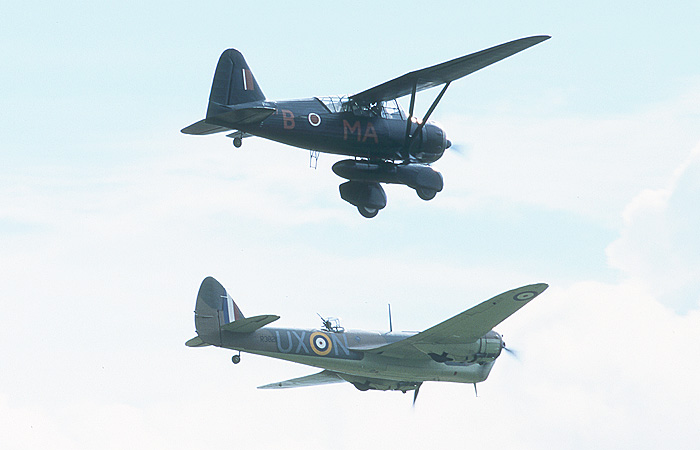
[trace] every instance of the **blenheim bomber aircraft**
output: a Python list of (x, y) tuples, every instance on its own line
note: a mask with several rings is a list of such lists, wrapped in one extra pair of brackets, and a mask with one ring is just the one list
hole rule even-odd
[[(314, 158), (321, 152), (353, 157), (335, 163), (332, 168), (335, 173), (348, 181), (340, 185), (340, 197), (355, 206), (364, 217), (374, 217), (386, 204), (386, 195), (380, 183), (402, 184), (414, 189), (422, 200), (430, 200), (444, 188), (442, 175), (428, 166), (440, 158), (451, 145), (444, 130), (428, 120), (451, 82), (546, 40), (550, 36), (532, 36), (506, 43), (436, 65), (411, 72), (353, 95), (320, 97), (286, 101), (271, 101), (266, 99), (242, 54), (234, 49), (224, 50), (216, 67), (205, 118), (181, 130), (184, 134), (199, 135), (227, 132), (235, 147), (240, 147), (244, 137), (256, 136), (309, 150)], [(416, 92), (443, 85), (442, 89), (421, 119), (414, 115)], [(396, 99), (410, 95), (410, 107), (407, 115)]]
[(422, 383), (428, 381), (443, 381), (475, 384), (484, 381), (488, 376), (496, 359), (506, 347), (501, 335), (491, 329), (544, 291), (548, 284), (534, 284), (511, 290), (492, 298), (422, 332), (394, 332), (390, 329), (388, 333), (348, 330), (341, 327), (337, 320), (323, 319), (323, 327), (318, 329), (277, 328), (265, 326), (280, 318), (276, 315), (245, 316), (221, 284), (212, 277), (207, 277), (202, 283), (197, 296), (195, 311), (195, 326), (198, 335), (185, 343), (188, 347), (216, 346), (239, 351), (231, 358), (234, 363), (240, 363), (240, 352), (246, 352), (295, 362), (324, 369), (317, 374), (260, 386), (261, 389), (287, 388), (345, 382), (352, 383), (359, 391), (382, 390), (414, 391), (414, 402)]

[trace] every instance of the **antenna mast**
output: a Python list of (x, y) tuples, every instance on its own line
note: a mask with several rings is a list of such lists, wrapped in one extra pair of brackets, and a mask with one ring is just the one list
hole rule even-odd
[(391, 311), (391, 306), (392, 305), (388, 304), (389, 322), (389, 331), (390, 333), (393, 332), (392, 320)]

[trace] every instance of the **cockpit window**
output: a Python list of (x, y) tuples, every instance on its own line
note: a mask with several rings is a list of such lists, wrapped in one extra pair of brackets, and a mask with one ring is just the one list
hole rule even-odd
[(400, 105), (396, 99), (393, 99), (388, 101), (382, 102), (383, 106), (382, 117), (389, 119), (394, 119), (405, 120), (406, 115)]
[(348, 96), (327, 96), (325, 97), (315, 97), (324, 104), (329, 111), (333, 113), (341, 112), (344, 104), (348, 101)]
[(396, 99), (386, 101), (360, 105), (354, 102), (349, 101), (348, 96), (329, 96), (325, 97), (316, 97), (330, 112), (334, 113), (347, 111), (359, 116), (370, 117), (380, 117), (386, 119), (390, 119), (405, 120), (407, 116)]

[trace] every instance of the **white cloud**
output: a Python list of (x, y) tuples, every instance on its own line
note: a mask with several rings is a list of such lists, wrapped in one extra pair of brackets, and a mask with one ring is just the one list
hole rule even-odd
[(433, 166), (445, 176), (445, 189), (440, 195), (444, 206), (465, 209), (483, 204), (514, 201), (524, 204), (566, 211), (592, 218), (609, 226), (619, 226), (619, 212), (630, 199), (647, 187), (661, 185), (686, 155), (687, 150), (697, 142), (698, 137), (696, 119), (700, 103), (688, 100), (700, 98), (700, 86), (696, 84), (671, 101), (626, 116), (610, 117), (601, 112), (601, 117), (546, 117), (542, 113), (530, 117), (525, 109), (496, 111), (483, 115), (468, 115), (442, 119), (450, 140), (468, 149), (462, 157), (448, 150), (446, 156)]
[(697, 231), (700, 227), (700, 217), (697, 206), (697, 200), (700, 196), (700, 145), (698, 145), (675, 171), (664, 187), (657, 189), (645, 189), (630, 202), (623, 212), (624, 225), (620, 237), (607, 248), (610, 265), (621, 270), (628, 277), (647, 283), (652, 292), (664, 303), (681, 312), (698, 307), (700, 299), (700, 241)]
[(524, 448), (536, 448), (543, 440), (558, 448), (589, 448), (594, 442), (597, 448), (656, 448), (663, 446), (691, 448), (700, 435), (695, 424), (695, 406), (700, 399), (700, 388), (694, 380), (700, 368), (700, 355), (691, 349), (700, 339), (700, 315), (697, 311), (681, 317), (664, 307), (649, 293), (644, 284), (630, 281), (615, 285), (593, 282), (581, 282), (565, 288), (555, 286), (500, 327), (511, 347), (520, 349), (521, 365), (506, 359), (497, 363), (490, 382), (499, 385), (491, 395), (526, 406), (525, 411), (533, 421), (503, 410), (502, 419), (530, 444)]

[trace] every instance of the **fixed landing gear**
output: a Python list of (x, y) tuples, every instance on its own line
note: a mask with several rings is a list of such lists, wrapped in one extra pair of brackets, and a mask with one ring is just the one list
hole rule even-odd
[(372, 218), (376, 216), (380, 210), (386, 206), (386, 195), (379, 183), (373, 182), (356, 181), (352, 180), (342, 184), (339, 187), (341, 198), (346, 201), (357, 207), (360, 214), (366, 218)]
[(419, 197), (425, 201), (432, 200), (443, 188), (443, 179), (440, 173), (427, 166), (416, 164), (410, 164), (404, 165), (386, 161), (343, 160), (334, 164), (332, 168), (337, 175), (350, 181), (340, 185), (340, 192), (341, 198), (355, 206), (363, 217), (370, 218), (375, 217), (378, 211), (386, 207), (386, 195), (380, 183), (401, 184), (414, 189)]
[(233, 355), (231, 359), (232, 359), (233, 364), (237, 364), (240, 363), (241, 359), (240, 352), (239, 354)]
[(234, 147), (239, 148), (242, 146), (242, 138), (240, 137), (236, 137), (233, 139), (233, 143)]
[(379, 210), (375, 208), (371, 208), (366, 206), (357, 206), (357, 208), (359, 212), (363, 217), (368, 218), (372, 218), (376, 216), (378, 214)]
[(437, 191), (432, 189), (416, 188), (416, 192), (418, 196), (422, 199), (426, 201), (432, 200), (436, 196), (437, 192)]

